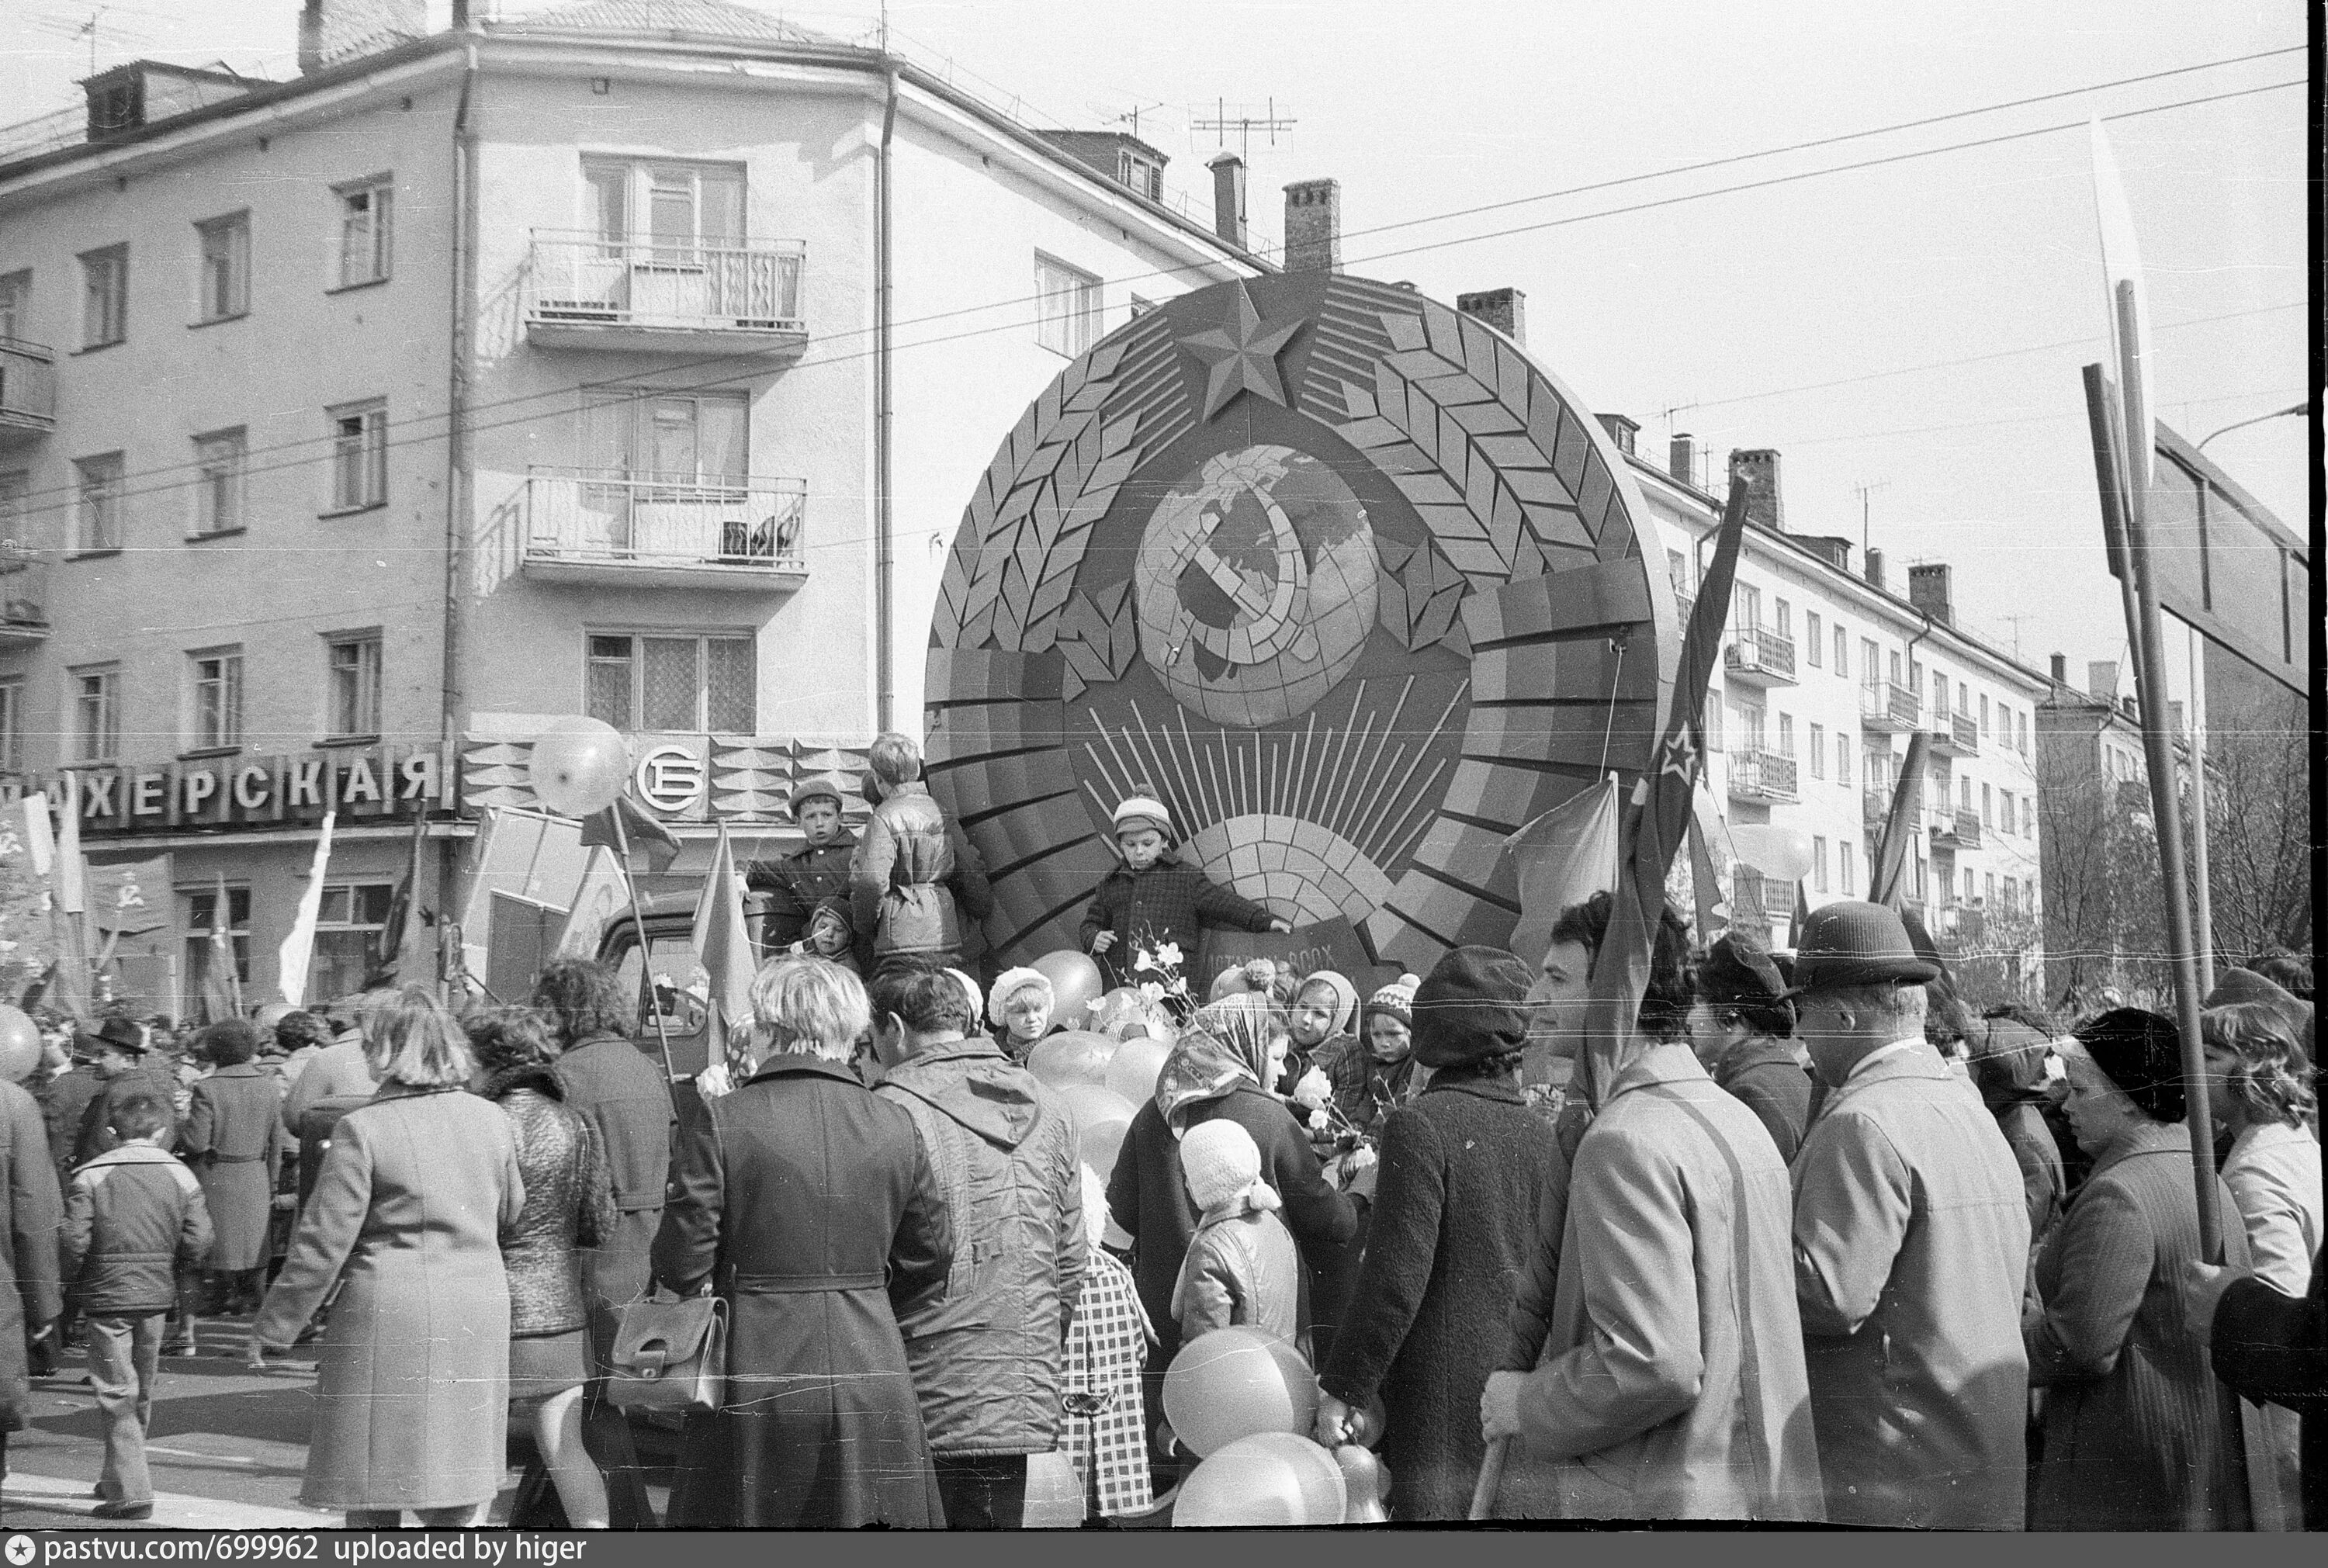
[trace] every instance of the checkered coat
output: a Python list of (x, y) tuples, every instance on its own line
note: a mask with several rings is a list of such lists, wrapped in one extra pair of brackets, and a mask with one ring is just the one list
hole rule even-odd
[[(1152, 1505), (1152, 1488), (1146, 1445), (1141, 1376), (1154, 1336), (1140, 1301), (1134, 1277), (1126, 1264), (1094, 1247), (1067, 1341), (1064, 1397), (1068, 1409), (1065, 1445), (1084, 1498), (1091, 1497), (1091, 1457), (1095, 1445), (1099, 1465), (1099, 1512), (1103, 1517), (1143, 1512)], [(1106, 1409), (1089, 1418), (1073, 1413), (1081, 1394), (1108, 1401)]]
[(1097, 959), (1111, 987), (1135, 982), (1131, 964), (1138, 950), (1177, 943), (1184, 955), (1183, 972), (1195, 972), (1202, 930), (1208, 925), (1256, 932), (1267, 930), (1272, 917), (1267, 909), (1209, 878), (1201, 869), (1181, 862), (1175, 852), (1168, 851), (1154, 864), (1140, 873), (1120, 865), (1101, 881), (1080, 925), (1080, 940), (1086, 953), (1101, 931), (1113, 932), (1115, 944)]

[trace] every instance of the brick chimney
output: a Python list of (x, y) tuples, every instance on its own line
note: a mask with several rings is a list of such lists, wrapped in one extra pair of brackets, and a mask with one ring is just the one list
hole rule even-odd
[(1941, 624), (1952, 624), (1951, 568), (1944, 563), (1910, 564), (1909, 570), (1909, 602)]
[(1247, 183), (1245, 164), (1238, 155), (1224, 152), (1207, 161), (1214, 178), (1214, 226), (1216, 234), (1225, 241), (1240, 249), (1247, 247)]
[(1785, 532), (1779, 452), (1772, 449), (1732, 449), (1729, 460), (1729, 474), (1733, 483), (1742, 479), (1747, 486), (1747, 521), (1773, 532)]
[(1501, 287), (1486, 291), (1458, 295), (1456, 303), (1459, 312), (1477, 318), (1525, 347), (1525, 292), (1512, 287)]
[[(353, 58), (430, 34), (428, 0), (304, 0), (299, 33), (298, 62), (302, 73), (312, 73)], [(455, 26), (465, 22), (466, 4), (455, 4)]]
[(1638, 422), (1624, 415), (1603, 413), (1596, 416), (1604, 427), (1613, 444), (1626, 455), (1637, 455), (1637, 437), (1639, 427)]
[(2050, 679), (2055, 687), (2066, 687), (2068, 683), (2066, 654), (2057, 652), (2050, 655)]
[(2087, 666), (2087, 694), (2093, 699), (2107, 704), (2116, 704), (2118, 678), (2118, 664), (2114, 661), (2089, 662)]
[(1865, 551), (1864, 565), (1864, 577), (1870, 586), (1880, 590), (1885, 589), (1884, 554), (1882, 549), (1871, 548)]
[(1289, 272), (1314, 270), (1338, 272), (1341, 268), (1339, 192), (1338, 180), (1325, 179), (1291, 183), (1285, 186), (1283, 269)]
[(1695, 485), (1695, 446), (1694, 436), (1685, 433), (1673, 435), (1669, 442), (1668, 473), (1676, 481), (1692, 486)]

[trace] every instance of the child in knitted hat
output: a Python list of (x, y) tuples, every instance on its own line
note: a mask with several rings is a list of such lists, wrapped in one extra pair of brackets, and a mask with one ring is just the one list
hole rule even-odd
[(1171, 850), (1172, 828), (1168, 807), (1153, 797), (1133, 794), (1118, 804), (1112, 814), (1112, 828), (1123, 863), (1102, 879), (1080, 925), (1082, 945), (1100, 964), (1109, 988), (1164, 977), (1137, 971), (1137, 954), (1168, 949), (1178, 955), (1170, 967), (1193, 972), (1202, 930), (1207, 926), (1284, 933), (1291, 928), (1263, 906), (1209, 879), (1200, 869), (1182, 863)]
[(790, 945), (791, 954), (822, 957), (860, 976), (861, 968), (854, 953), (854, 920), (850, 900), (845, 894), (823, 897), (814, 906), (803, 939)]
[(1366, 1006), (1364, 1048), (1343, 1052), (1327, 1066), (1338, 1112), (1361, 1134), (1372, 1136), (1387, 1110), (1405, 1103), (1420, 1090), (1413, 1072), (1412, 1028), (1413, 999), (1421, 979), (1410, 972), (1375, 991)]
[(1049, 1035), (1065, 1031), (1052, 1020), (1056, 1007), (1056, 991), (1048, 977), (1037, 969), (1023, 967), (1008, 970), (997, 980), (989, 995), (988, 1014), (995, 1042), (1014, 1062), (1023, 1065), (1035, 1045)]
[(1300, 1266), (1296, 1243), (1278, 1214), (1283, 1200), (1262, 1177), (1260, 1151), (1250, 1134), (1234, 1121), (1217, 1116), (1190, 1128), (1178, 1144), (1183, 1182), (1202, 1216), (1188, 1246), (1171, 1301), (1184, 1344), (1214, 1329), (1240, 1325), (1255, 1327), (1310, 1354), (1298, 1320)]

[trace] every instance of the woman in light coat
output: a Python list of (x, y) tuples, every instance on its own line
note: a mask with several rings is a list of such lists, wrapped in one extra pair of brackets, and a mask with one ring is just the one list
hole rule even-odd
[(408, 1509), (428, 1528), (478, 1525), (504, 1479), (511, 1310), (500, 1241), (520, 1217), (525, 1196), (509, 1120), (497, 1106), (465, 1092), (474, 1067), (460, 1026), (430, 991), (414, 985), (384, 1000), (366, 1020), (365, 1056), (381, 1087), (370, 1101), (340, 1119), (286, 1258), (253, 1328), (249, 1359), (290, 1347), (337, 1282), (341, 1289), (324, 1336), (301, 1502), (312, 1507), (344, 1510), (350, 1529), (394, 1528)]

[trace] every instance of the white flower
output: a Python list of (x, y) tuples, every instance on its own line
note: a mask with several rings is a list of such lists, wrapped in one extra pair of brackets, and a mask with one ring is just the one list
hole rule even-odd
[(1323, 1133), (1329, 1129), (1330, 1122), (1328, 1113), (1321, 1105), (1312, 1109), (1307, 1122), (1307, 1125), (1311, 1131)]
[(1166, 994), (1165, 989), (1162, 984), (1157, 981), (1150, 981), (1142, 983), (1140, 988), (1140, 993), (1143, 1000), (1150, 1005), (1160, 1005)]
[(1362, 1144), (1348, 1156), (1348, 1169), (1355, 1175), (1375, 1167), (1379, 1160), (1375, 1151), (1370, 1145)]
[(1332, 1096), (1331, 1082), (1322, 1068), (1311, 1066), (1297, 1084), (1291, 1096), (1298, 1103), (1315, 1108), (1322, 1108)]
[(1166, 941), (1156, 949), (1154, 956), (1159, 966), (1177, 969), (1183, 963), (1183, 953), (1178, 944)]
[(1156, 955), (1149, 950), (1143, 948), (1137, 952), (1133, 967), (1136, 972), (1155, 970), (1159, 967), (1156, 959)]
[(699, 1096), (707, 1100), (726, 1094), (732, 1087), (728, 1069), (724, 1063), (713, 1065), (697, 1075), (694, 1082)]

